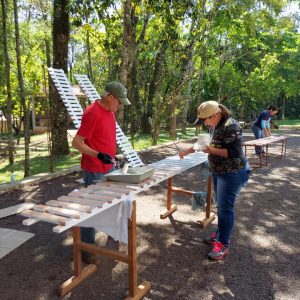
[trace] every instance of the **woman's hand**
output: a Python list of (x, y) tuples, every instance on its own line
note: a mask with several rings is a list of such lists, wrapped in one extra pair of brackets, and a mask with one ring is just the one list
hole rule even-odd
[(205, 145), (202, 151), (205, 153), (217, 155), (223, 157), (228, 158), (228, 150), (226, 149), (220, 149), (211, 147), (206, 145), (206, 147)]
[(214, 154), (214, 148), (211, 147), (207, 145), (205, 145), (202, 150), (204, 153), (213, 154)]
[(180, 159), (183, 159), (185, 155), (187, 155), (186, 151), (184, 150), (183, 150), (179, 152), (179, 155)]
[(196, 151), (192, 148), (188, 148), (190, 149), (180, 151), (179, 154), (180, 159), (181, 159), (185, 158), (183, 157), (191, 153), (193, 153)]

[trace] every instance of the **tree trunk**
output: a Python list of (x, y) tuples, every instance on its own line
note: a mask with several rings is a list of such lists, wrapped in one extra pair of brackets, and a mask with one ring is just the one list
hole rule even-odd
[[(121, 63), (120, 70), (119, 74), (121, 82), (124, 84), (127, 89), (128, 95), (132, 96), (132, 71), (135, 60), (136, 50), (136, 30), (137, 18), (135, 15), (134, 8), (131, 0), (126, 0), (124, 3), (123, 28), (123, 43), (121, 55)], [(124, 109), (120, 109), (118, 115), (119, 124), (124, 125)], [(133, 103), (134, 99), (129, 99)]]
[(14, 162), (14, 141), (13, 137), (12, 116), (12, 111), (13, 107), (12, 102), (11, 88), (10, 73), (10, 61), (8, 48), (7, 37), (7, 12), (6, 10), (7, 4), (5, 0), (1, 0), (2, 14), (2, 26), (3, 46), (4, 62), (5, 76), (6, 86), (7, 90), (6, 113), (5, 115), (7, 120), (7, 124), (9, 140), (8, 142), (9, 158), (9, 162), (10, 166), (12, 166)]
[[(53, 34), (53, 67), (59, 69), (63, 69), (67, 74), (68, 58), (69, 24), (69, 16), (68, 9), (69, 0), (54, 0)], [(49, 99), (51, 111), (52, 125), (52, 150), (54, 155), (63, 154), (69, 154), (70, 151), (68, 143), (67, 134), (68, 124), (67, 111), (62, 101), (51, 80), (49, 80), (49, 85), (50, 97)]]
[(45, 97), (45, 111), (46, 121), (47, 133), (48, 151), (49, 155), (48, 158), (49, 166), (49, 170), (52, 174), (54, 171), (54, 165), (52, 151), (52, 145), (51, 126), (50, 109), (49, 100), (49, 96), (47, 90), (47, 80), (46, 71), (43, 65), (43, 86)]
[(45, 43), (46, 57), (47, 67), (51, 67), (51, 56), (50, 51), (51, 53), (50, 46), (50, 41), (47, 39), (45, 39)]
[(17, 0), (13, 0), (14, 9), (14, 13), (15, 33), (16, 53), (17, 63), (18, 75), (19, 89), (19, 93), (21, 101), (21, 106), (23, 107), (24, 119), (24, 134), (25, 148), (24, 171), (24, 177), (28, 177), (30, 174), (30, 158), (29, 145), (30, 141), (29, 122), (29, 110), (26, 105), (26, 101), (24, 85), (21, 63), (20, 40), (19, 32), (18, 13)]
[(190, 80), (187, 84), (187, 87), (185, 95), (185, 99), (184, 108), (182, 113), (182, 117), (181, 132), (184, 134), (186, 134), (187, 121), (188, 111), (191, 100), (191, 82)]
[(286, 95), (285, 91), (283, 91), (281, 92), (282, 100), (282, 104), (281, 115), (281, 119), (284, 120), (285, 118), (285, 109), (286, 99)]
[(87, 31), (86, 36), (86, 43), (88, 58), (88, 74), (91, 81), (92, 82), (94, 82), (92, 67), (91, 55), (90, 42), (90, 35), (89, 31)]
[[(181, 71), (181, 75), (179, 79), (178, 85), (181, 85), (191, 74), (193, 69), (192, 64), (193, 66), (193, 57), (194, 51), (195, 37), (196, 36), (191, 33), (194, 31), (194, 27), (192, 24), (191, 29), (190, 36), (192, 36), (187, 46), (185, 51), (187, 54), (187, 58), (182, 60)], [(171, 103), (171, 107), (170, 114), (171, 117), (170, 122), (170, 134), (174, 139), (176, 134), (177, 120), (177, 115), (176, 111), (178, 106), (179, 106), (183, 99), (182, 95), (181, 97), (182, 91), (178, 89), (178, 94), (173, 98), (175, 103)], [(189, 102), (189, 98), (186, 99), (185, 106), (186, 107), (184, 110), (186, 113), (183, 119), (182, 120), (182, 124), (186, 124), (186, 119), (187, 111), (188, 106), (187, 105)], [(183, 127), (185, 132), (186, 125)], [(189, 79), (187, 83), (191, 82), (190, 81)]]
[(144, 16), (144, 21), (143, 28), (139, 37), (136, 44), (135, 54), (135, 58), (131, 72), (131, 77), (132, 83), (131, 94), (129, 95), (130, 99), (134, 99), (134, 101), (132, 101), (132, 106), (128, 112), (129, 119), (130, 121), (130, 131), (132, 140), (132, 145), (133, 147), (134, 140), (134, 136), (137, 131), (140, 127), (141, 124), (140, 119), (141, 111), (141, 107), (139, 91), (139, 83), (137, 79), (138, 78), (137, 71), (137, 63), (139, 52), (139, 47), (142, 42), (143, 42), (148, 24), (150, 16), (149, 14), (148, 14)]
[[(152, 78), (150, 84), (148, 93), (148, 97), (142, 120), (142, 132), (145, 133), (149, 133), (153, 130), (152, 125), (154, 109), (154, 100), (160, 90), (162, 82), (162, 75), (164, 67), (164, 64), (165, 54), (168, 47), (168, 44), (166, 40), (161, 41), (161, 47), (159, 52), (157, 54), (155, 60), (154, 70)], [(157, 131), (157, 129), (154, 130)]]
[(176, 134), (177, 120), (177, 116), (176, 112), (178, 105), (179, 102), (180, 104), (181, 98), (180, 94), (178, 94), (171, 103), (170, 108), (171, 112), (169, 124), (169, 134), (174, 141), (176, 138)]

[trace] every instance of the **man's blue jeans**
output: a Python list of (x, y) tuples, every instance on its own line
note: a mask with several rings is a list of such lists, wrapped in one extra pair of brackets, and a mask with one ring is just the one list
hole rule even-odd
[[(83, 179), (86, 187), (98, 181), (103, 179), (103, 176), (107, 173), (93, 172), (88, 172), (84, 170), (83, 171)], [(81, 239), (83, 242), (90, 243), (90, 244), (95, 243), (95, 238), (96, 230), (92, 227), (81, 227), (80, 229), (81, 235)], [(111, 172), (115, 170), (114, 166), (109, 172)]]
[(245, 186), (249, 178), (250, 171), (248, 167), (236, 172), (231, 172), (222, 174), (218, 174), (212, 173), (212, 178), (215, 196), (216, 197), (217, 205), (218, 217), (217, 240), (223, 244), (223, 245), (228, 246), (233, 227), (234, 226), (235, 212), (234, 214), (235, 201), (238, 196), (240, 192), (242, 187)]
[[(253, 125), (252, 128), (252, 132), (253, 132), (256, 139), (260, 139), (264, 137), (264, 133), (263, 130), (258, 127), (259, 126)], [(260, 146), (255, 146), (255, 153), (259, 155), (263, 152), (263, 148)]]

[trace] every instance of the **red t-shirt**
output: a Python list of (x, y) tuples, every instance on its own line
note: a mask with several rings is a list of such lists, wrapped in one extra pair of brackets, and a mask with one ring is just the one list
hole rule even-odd
[[(81, 125), (77, 132), (78, 135), (85, 138), (85, 143), (89, 146), (94, 150), (105, 153), (109, 155), (113, 158), (115, 158), (116, 152), (116, 122), (114, 113), (106, 110), (98, 102), (94, 102), (94, 103), (87, 107), (83, 114), (82, 118)], [(91, 172), (101, 172), (105, 173), (109, 171), (114, 165), (108, 164), (104, 164), (97, 158), (84, 154), (82, 154), (81, 164), (81, 168), (86, 171)]]

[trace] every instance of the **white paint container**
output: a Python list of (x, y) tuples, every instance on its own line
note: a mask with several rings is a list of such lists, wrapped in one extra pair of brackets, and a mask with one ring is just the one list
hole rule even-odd
[(201, 151), (205, 148), (204, 147), (210, 144), (210, 135), (208, 134), (199, 134), (198, 137), (198, 139), (196, 143), (194, 144), (193, 149), (196, 151)]

